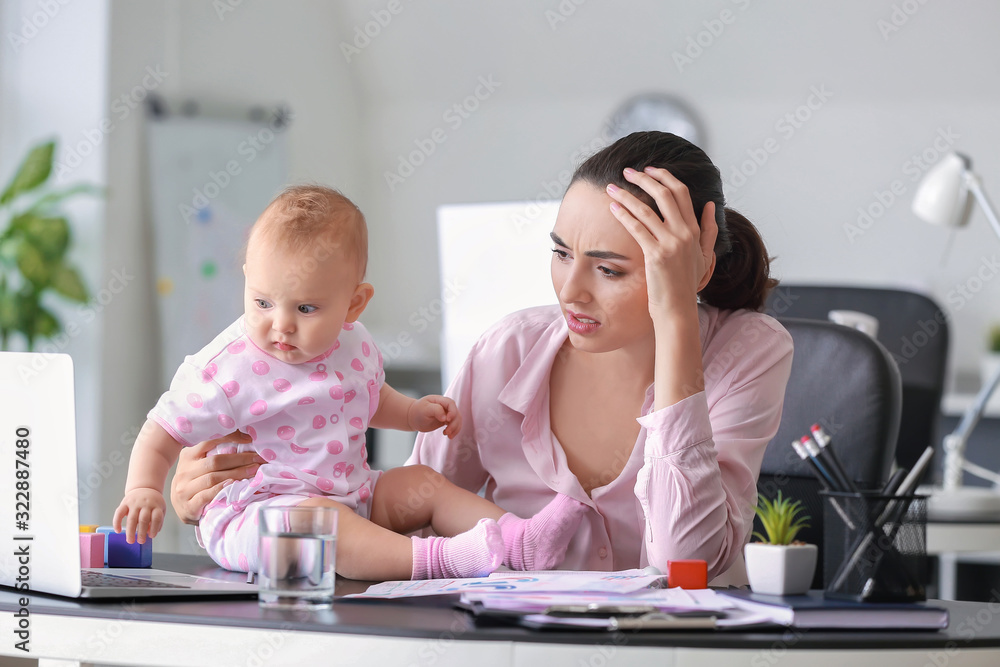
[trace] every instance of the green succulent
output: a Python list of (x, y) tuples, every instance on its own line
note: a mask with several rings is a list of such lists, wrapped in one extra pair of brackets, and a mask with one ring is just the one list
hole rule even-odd
[(760, 519), (766, 535), (762, 535), (759, 531), (754, 531), (752, 536), (763, 542), (775, 545), (787, 545), (792, 543), (800, 530), (809, 527), (809, 515), (799, 515), (805, 510), (801, 501), (784, 498), (780, 490), (772, 501), (760, 495), (755, 512)]
[(89, 299), (88, 292), (78, 269), (69, 262), (66, 255), (72, 243), (71, 224), (59, 209), (60, 202), (80, 194), (94, 194), (99, 191), (91, 185), (77, 185), (58, 190), (51, 189), (48, 184), (52, 172), (55, 149), (55, 141), (47, 141), (31, 148), (10, 182), (0, 195), (0, 349), (7, 349), (10, 336), (15, 333), (23, 336), (28, 350), (33, 350), (36, 340), (54, 337), (63, 328), (55, 314), (42, 305), (43, 294), (50, 291), (70, 301), (84, 303)]
[(990, 329), (988, 335), (988, 350), (994, 353), (1000, 353), (1000, 324), (995, 324)]

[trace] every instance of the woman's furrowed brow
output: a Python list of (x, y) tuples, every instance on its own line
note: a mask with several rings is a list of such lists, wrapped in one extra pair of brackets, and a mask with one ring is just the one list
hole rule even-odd
[[(628, 257), (612, 251), (591, 250), (584, 252), (585, 256), (598, 259), (611, 260), (629, 260)], [(550, 237), (555, 244), (561, 247), (570, 248), (558, 235), (551, 231)]]

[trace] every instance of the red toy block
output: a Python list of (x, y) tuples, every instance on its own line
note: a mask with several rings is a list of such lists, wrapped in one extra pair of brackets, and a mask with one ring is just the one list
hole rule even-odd
[(137, 543), (127, 544), (125, 533), (113, 533), (108, 533), (107, 568), (150, 568), (152, 563), (152, 538), (147, 537), (144, 544)]
[(703, 560), (691, 559), (683, 560), (675, 560), (667, 562), (668, 587), (679, 587), (683, 589), (707, 589), (707, 562)]
[(81, 563), (81, 567), (88, 568), (97, 568), (104, 567), (105, 539), (104, 535), (99, 533), (89, 532), (79, 534)]

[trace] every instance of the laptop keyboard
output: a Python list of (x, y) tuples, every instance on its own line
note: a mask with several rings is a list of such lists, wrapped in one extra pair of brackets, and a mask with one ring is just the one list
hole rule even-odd
[(180, 585), (156, 581), (102, 573), (90, 571), (82, 571), (82, 582), (84, 586), (91, 587), (117, 587), (140, 588), (170, 588), (187, 589), (191, 587)]

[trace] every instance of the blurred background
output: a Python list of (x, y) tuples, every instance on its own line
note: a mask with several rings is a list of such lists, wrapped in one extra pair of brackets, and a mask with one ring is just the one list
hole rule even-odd
[[(931, 295), (951, 316), (951, 375), (974, 374), (986, 350), (988, 329), (1000, 319), (1000, 243), (977, 208), (969, 227), (956, 233), (918, 221), (909, 208), (919, 178), (951, 149), (969, 154), (987, 192), (1000, 198), (1000, 89), (998, 85), (1000, 5), (962, 0), (936, 4), (913, 0), (853, 0), (837, 3), (647, 0), (623, 3), (604, 0), (374, 1), (125, 0), (2, 0), (0, 12), (0, 180), (8, 181), (32, 145), (57, 140), (53, 188), (88, 182), (103, 191), (65, 200), (74, 236), (69, 253), (89, 291), (85, 300), (51, 299), (65, 334), (35, 348), (69, 352), (77, 364), (82, 517), (106, 524), (122, 493), (130, 442), (166, 383), (159, 356), (165, 331), (184, 329), (184, 322), (164, 323), (156, 301), (165, 294), (154, 264), (163, 223), (150, 147), (148, 101), (157, 98), (162, 118), (245, 119), (253, 112), (271, 131), (252, 152), (283, 166), (286, 181), (313, 181), (339, 188), (365, 211), (370, 229), (369, 279), (377, 290), (363, 320), (387, 349), (388, 368), (433, 377), (438, 368), (441, 294), (434, 216), (443, 204), (558, 199), (580, 160), (609, 142), (621, 106), (639, 94), (669, 95), (681, 104), (701, 132), (699, 141), (722, 171), (730, 204), (759, 225), (782, 280), (905, 287)], [(237, 134), (215, 151), (248, 168), (247, 133)], [(176, 544), (165, 534), (164, 549), (193, 550), (190, 532), (179, 530)], [(206, 187), (225, 165), (222, 159), (198, 177)], [(264, 204), (278, 188), (256, 188)], [(238, 267), (234, 240), (232, 256), (218, 261)], [(919, 342), (900, 340), (896, 355)], [(523, 258), (509, 257), (510, 273)]]

